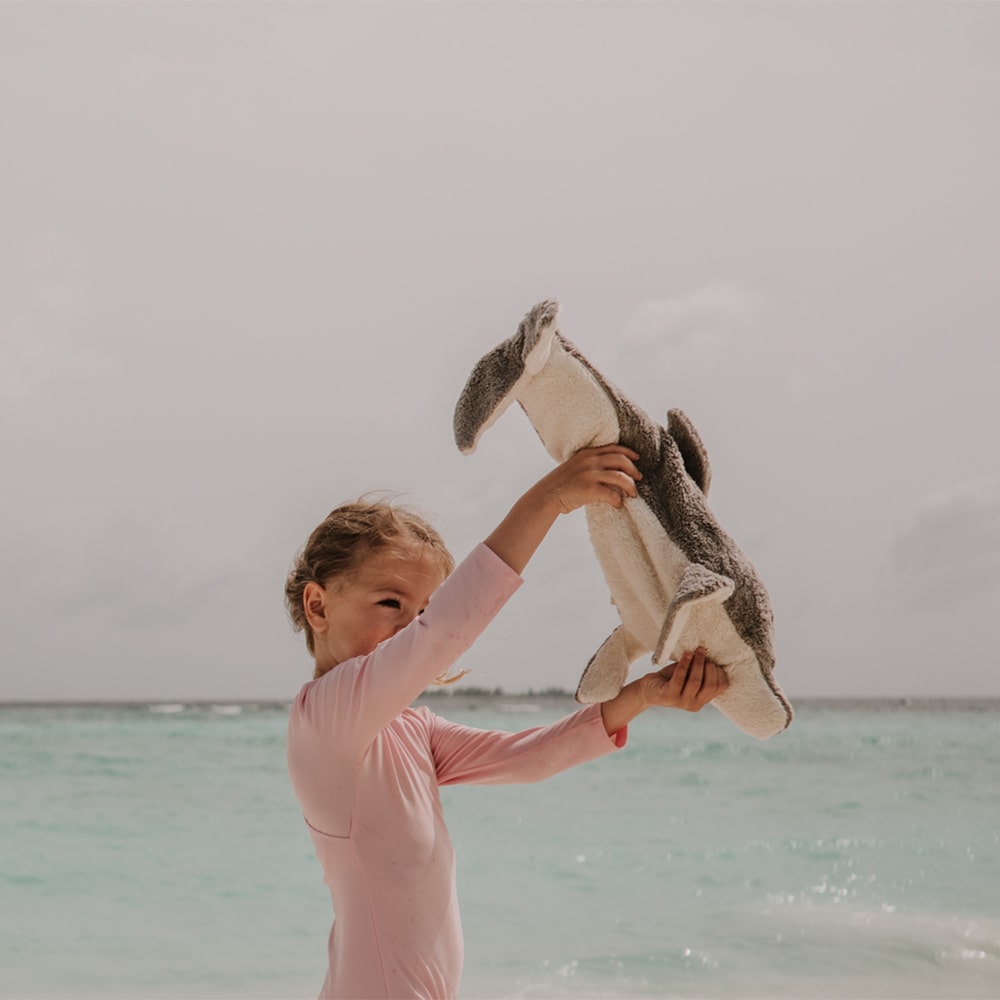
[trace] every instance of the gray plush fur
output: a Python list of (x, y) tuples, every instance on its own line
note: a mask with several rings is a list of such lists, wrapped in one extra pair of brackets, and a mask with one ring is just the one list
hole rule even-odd
[(645, 652), (660, 666), (700, 643), (727, 672), (731, 687), (714, 702), (737, 726), (762, 739), (789, 726), (792, 708), (774, 679), (773, 619), (769, 595), (749, 560), (721, 527), (706, 504), (712, 474), (706, 450), (692, 423), (678, 410), (669, 411), (666, 428), (659, 426), (608, 382), (558, 330), (559, 303), (551, 300), (537, 304), (523, 319), (515, 334), (481, 359), (472, 372), (455, 409), (455, 439), (462, 452), (472, 452), (482, 434), (515, 400), (521, 405), (549, 453), (559, 462), (580, 448), (618, 442), (639, 453), (638, 499), (628, 499), (622, 511), (600, 503), (586, 508), (589, 533), (623, 623), (596, 652), (582, 675), (576, 697), (582, 702), (604, 701), (614, 696), (626, 681), (631, 663)]

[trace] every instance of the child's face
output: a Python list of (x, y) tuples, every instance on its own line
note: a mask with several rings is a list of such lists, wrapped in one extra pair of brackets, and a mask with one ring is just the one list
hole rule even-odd
[(445, 574), (431, 552), (421, 545), (398, 544), (387, 547), (368, 556), (350, 576), (332, 580), (325, 589), (327, 630), (321, 635), (316, 635), (316, 652), (318, 661), (322, 650), (336, 663), (371, 652), (379, 643), (390, 637), (414, 620), (425, 608), (432, 594), (444, 580)]

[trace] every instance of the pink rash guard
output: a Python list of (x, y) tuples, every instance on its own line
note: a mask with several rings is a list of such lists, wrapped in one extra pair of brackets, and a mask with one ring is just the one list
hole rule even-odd
[(442, 584), (421, 616), (367, 655), (348, 660), (302, 688), (292, 707), (286, 746), (290, 776), (328, 885), (336, 918), (329, 934), (329, 967), (320, 998), (455, 998), (462, 970), (463, 946), (456, 890), (454, 851), (445, 824), (438, 788), (440, 784), (534, 782), (625, 745), (627, 728), (608, 738), (596, 704), (551, 725), (516, 733), (478, 730), (445, 721), (424, 708), (410, 709), (409, 704), (468, 649), (520, 584), (521, 578), (485, 545), (480, 544)]

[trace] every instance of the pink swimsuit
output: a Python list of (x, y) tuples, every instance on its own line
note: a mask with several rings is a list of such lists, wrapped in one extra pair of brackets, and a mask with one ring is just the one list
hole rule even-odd
[(343, 662), (321, 678), (304, 685), (291, 708), (287, 745), (289, 772), (329, 888), (336, 918), (329, 936), (329, 967), (320, 998), (452, 998), (457, 994), (464, 956), (456, 891), (454, 851), (445, 824), (437, 786), (441, 784), (534, 782), (625, 745), (627, 729), (608, 738), (598, 705), (588, 707), (551, 725), (515, 734), (474, 729), (443, 720), (426, 709), (407, 706), (466, 651), (520, 584), (520, 577), (487, 547), (480, 544), (437, 590), (424, 613), (368, 655)]

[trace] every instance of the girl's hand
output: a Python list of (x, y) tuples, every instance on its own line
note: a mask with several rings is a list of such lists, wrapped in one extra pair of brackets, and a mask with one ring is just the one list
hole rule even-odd
[(529, 491), (557, 503), (559, 513), (567, 513), (591, 503), (603, 502), (621, 509), (626, 497), (637, 497), (636, 481), (643, 477), (634, 463), (640, 458), (637, 452), (616, 444), (582, 449), (543, 478)]
[(728, 688), (729, 682), (725, 671), (706, 658), (704, 647), (691, 652), (686, 652), (677, 663), (669, 664), (660, 671), (648, 674), (624, 686), (616, 697), (602, 704), (601, 709), (606, 732), (612, 736), (647, 709), (654, 706), (670, 707), (696, 712)]
[(729, 680), (724, 670), (706, 658), (706, 651), (702, 646), (692, 652), (686, 652), (677, 663), (669, 664), (660, 671), (648, 674), (639, 680), (643, 700), (650, 706), (672, 707), (694, 712), (699, 710), (728, 688)]
[(603, 502), (621, 508), (625, 498), (637, 496), (635, 481), (642, 477), (634, 463), (640, 456), (630, 449), (619, 445), (608, 445), (580, 450), (532, 486), (515, 504), (509, 513), (485, 541), (486, 545), (518, 573), (522, 571), (558, 516), (590, 503)]

